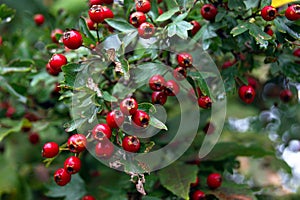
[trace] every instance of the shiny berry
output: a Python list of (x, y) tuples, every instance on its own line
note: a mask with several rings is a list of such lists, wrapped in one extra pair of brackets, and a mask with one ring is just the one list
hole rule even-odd
[(252, 103), (254, 101), (256, 93), (253, 87), (249, 85), (244, 85), (239, 88), (239, 96), (241, 99), (243, 101), (248, 104)]
[(34, 14), (34, 19), (35, 23), (37, 26), (41, 26), (44, 22), (45, 21), (45, 17), (41, 14), (36, 14), (35, 16)]
[(225, 61), (222, 66), (222, 69), (226, 69), (234, 65), (236, 62), (235, 60), (232, 61), (230, 60), (226, 61)]
[(103, 11), (104, 19), (110, 18), (114, 18), (114, 14), (113, 13), (108, 7), (104, 6), (102, 7)]
[(124, 115), (121, 111), (117, 110), (112, 110), (114, 111), (109, 112), (106, 117), (106, 121), (108, 126), (111, 128), (119, 128), (123, 123), (125, 119)]
[(87, 141), (85, 135), (81, 134), (75, 134), (70, 137), (69, 138), (67, 143), (68, 145), (69, 150), (74, 153), (79, 153), (85, 150)]
[(61, 168), (57, 170), (54, 174), (54, 179), (57, 184), (57, 185), (62, 186), (66, 185), (67, 184), (71, 181), (71, 174), (67, 173), (67, 171), (63, 168)]
[(90, 195), (87, 195), (81, 198), (83, 199), (80, 200), (96, 200), (96, 198), (94, 198), (94, 197)]
[(89, 0), (89, 3), (90, 7), (94, 5), (101, 5), (103, 1), (104, 0)]
[(190, 31), (192, 36), (194, 36), (201, 28), (201, 27), (200, 23), (194, 20), (190, 22), (193, 26), (193, 27)]
[(172, 80), (170, 80), (166, 82), (164, 92), (167, 96), (175, 96), (180, 92), (180, 88), (178, 84), (177, 85), (176, 81)]
[(79, 172), (79, 171), (81, 167), (81, 161), (78, 157), (74, 156), (70, 156), (72, 157), (67, 158), (64, 163), (64, 168), (67, 172), (67, 173), (71, 174), (75, 174), (75, 173)]
[(142, 12), (133, 12), (130, 16), (129, 20), (130, 24), (131, 24), (137, 28), (143, 23), (146, 22), (146, 15)]
[(210, 4), (206, 4), (202, 6), (201, 10), (201, 14), (204, 19), (209, 20), (214, 20), (216, 15), (217, 15), (217, 11), (218, 12), (216, 7), (214, 5)]
[(67, 48), (72, 49), (78, 49), (81, 45), (82, 47), (83, 40), (81, 35), (80, 32), (79, 32), (75, 30), (72, 30), (64, 32), (63, 37), (63, 43)]
[(196, 181), (190, 184), (191, 187), (195, 187), (199, 185), (199, 179), (200, 178), (196, 177)]
[(62, 66), (67, 64), (67, 58), (62, 54), (53, 54), (50, 60), (49, 59), (49, 64), (53, 71), (57, 72), (61, 72), (61, 68)]
[(166, 82), (163, 76), (159, 75), (156, 75), (152, 76), (149, 80), (149, 85), (150, 89), (152, 89), (154, 91), (162, 91), (164, 88)]
[(274, 33), (270, 25), (268, 25), (264, 28), (264, 32), (271, 36), (273, 36)]
[(177, 56), (177, 61), (179, 65), (179, 66), (187, 68), (187, 67), (191, 67), (193, 63), (193, 59), (191, 54), (184, 52), (180, 53)]
[(52, 158), (56, 156), (59, 152), (59, 145), (57, 143), (53, 142), (49, 142), (45, 144), (44, 145), (42, 149), (42, 156), (46, 158)]
[(148, 22), (145, 22), (141, 24), (138, 28), (138, 33), (141, 38), (148, 39), (152, 37), (155, 33), (155, 30), (154, 25)]
[(87, 20), (86, 18), (87, 27), (88, 25), (89, 30), (96, 30), (96, 23), (92, 21), (92, 20), (88, 18)]
[(286, 9), (285, 14), (286, 18), (289, 20), (294, 21), (300, 19), (300, 5), (296, 4), (290, 6)]
[(101, 23), (103, 22), (105, 18), (103, 8), (101, 5), (93, 5), (89, 10), (88, 14), (89, 14), (90, 19), (95, 23)]
[(59, 38), (63, 35), (63, 31), (60, 29), (54, 29), (51, 33), (51, 40), (55, 43), (59, 43), (59, 39), (57, 38)]
[(133, 113), (132, 120), (136, 126), (145, 128), (146, 127), (149, 125), (150, 118), (148, 114), (148, 113), (145, 112), (141, 110), (137, 110), (134, 114)]
[(152, 102), (153, 104), (157, 104), (164, 105), (165, 104), (167, 100), (167, 96), (164, 92), (160, 91), (154, 91), (152, 94)]
[(31, 144), (35, 145), (35, 144), (39, 143), (40, 139), (40, 137), (38, 133), (33, 132), (34, 133), (30, 133), (28, 136), (28, 138)]
[(164, 12), (159, 6), (158, 8), (158, 14), (160, 15), (164, 13)]
[(291, 101), (293, 96), (293, 92), (292, 94), (291, 90), (287, 89), (283, 90), (280, 92), (280, 98), (282, 102), (287, 103)]
[(135, 5), (136, 7), (136, 11), (142, 12), (145, 13), (149, 12), (151, 9), (151, 5), (150, 1), (146, 0), (137, 0)]
[(111, 157), (114, 151), (114, 146), (107, 138), (103, 140), (96, 144), (95, 149), (95, 154), (97, 157), (107, 159)]
[(140, 147), (140, 140), (135, 136), (129, 135), (131, 136), (125, 136), (122, 141), (122, 145), (123, 149), (129, 152), (133, 152), (134, 153), (139, 151)]
[(132, 115), (136, 112), (138, 108), (138, 104), (136, 100), (133, 98), (125, 98), (120, 104), (120, 108), (121, 112), (125, 115)]
[(204, 108), (202, 109), (207, 109), (211, 108), (212, 104), (212, 101), (210, 97), (208, 96), (202, 96), (198, 98), (198, 103), (199, 107)]
[(205, 198), (205, 193), (199, 190), (197, 190), (193, 192), (192, 195), (192, 196), (191, 200), (204, 200)]
[(103, 140), (104, 136), (105, 137), (109, 139), (111, 137), (112, 133), (112, 132), (110, 128), (107, 124), (98, 124), (93, 128), (92, 133), (93, 137), (98, 140)]
[(58, 75), (60, 71), (56, 71), (51, 67), (49, 63), (47, 63), (46, 66), (46, 70), (48, 73), (49, 74), (53, 76), (57, 76)]
[(207, 186), (212, 189), (215, 189), (221, 186), (222, 182), (222, 178), (220, 174), (218, 173), (212, 173), (208, 175), (207, 180)]
[(178, 67), (174, 69), (173, 72), (173, 77), (178, 81), (184, 80), (186, 78), (187, 74), (186, 68), (180, 67)]
[(264, 6), (266, 7), (262, 8), (261, 13), (262, 18), (267, 21), (271, 21), (275, 19), (277, 16), (277, 12), (276, 8), (275, 8), (272, 6)]

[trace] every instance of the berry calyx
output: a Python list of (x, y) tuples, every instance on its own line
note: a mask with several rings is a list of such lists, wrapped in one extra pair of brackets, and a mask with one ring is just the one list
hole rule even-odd
[(96, 200), (96, 198), (94, 198), (94, 197), (90, 195), (87, 195), (81, 198), (83, 199), (80, 200)]
[(133, 12), (130, 16), (129, 20), (130, 24), (131, 24), (137, 28), (143, 23), (146, 22), (146, 15), (142, 12)]
[(280, 98), (282, 102), (287, 103), (291, 101), (293, 96), (293, 94), (291, 90), (287, 89), (283, 90), (280, 92)]
[(28, 138), (31, 144), (35, 145), (35, 144), (39, 143), (40, 139), (40, 137), (38, 133), (33, 132), (34, 133), (30, 133), (28, 136)]
[(299, 4), (295, 4), (290, 6), (286, 9), (285, 14), (286, 18), (291, 21), (294, 21), (300, 19), (300, 6)]
[(63, 31), (60, 29), (54, 29), (51, 33), (51, 40), (55, 43), (59, 43), (59, 38), (63, 35)]
[(136, 100), (133, 98), (125, 98), (120, 104), (120, 108), (121, 112), (125, 115), (132, 115), (136, 112), (138, 108), (138, 104)]
[(134, 114), (133, 113), (132, 120), (136, 126), (145, 128), (146, 127), (149, 125), (150, 118), (148, 114), (148, 113), (145, 112), (141, 110), (137, 110)]
[(45, 158), (52, 158), (56, 156), (59, 152), (59, 145), (57, 143), (53, 142), (49, 142), (45, 144), (44, 145), (42, 149), (42, 156)]
[(180, 92), (180, 88), (178, 84), (177, 85), (176, 81), (172, 80), (170, 80), (166, 82), (165, 85), (164, 93), (168, 96), (175, 96)]
[(195, 200), (204, 200), (205, 198), (205, 193), (203, 191), (197, 190), (192, 194), (192, 198), (190, 199)]
[(180, 67), (178, 67), (174, 69), (173, 72), (173, 77), (178, 81), (184, 80), (186, 78), (187, 74), (186, 68)]
[(164, 92), (160, 91), (154, 91), (152, 94), (152, 102), (153, 104), (157, 104), (164, 105), (165, 104), (167, 100), (167, 96)]
[(63, 43), (67, 48), (72, 49), (78, 49), (81, 45), (82, 47), (83, 40), (81, 35), (79, 31), (73, 30), (68, 31), (64, 32), (63, 37)]
[(220, 187), (222, 183), (222, 176), (218, 173), (212, 173), (208, 175), (207, 180), (207, 186), (212, 189), (216, 189)]
[(107, 139), (105, 139), (96, 144), (95, 149), (95, 154), (97, 157), (107, 159), (111, 157), (114, 151), (114, 145)]
[(204, 108), (202, 109), (207, 109), (211, 108), (212, 104), (212, 101), (210, 97), (208, 96), (202, 96), (198, 98), (198, 103), (199, 107)]
[(124, 122), (125, 118), (122, 112), (118, 110), (114, 110), (110, 112), (109, 112), (106, 117), (106, 121), (108, 126), (111, 128), (120, 128), (118, 127), (122, 126), (123, 122)]
[(202, 6), (201, 10), (201, 14), (204, 19), (209, 20), (211, 21), (215, 19), (215, 15), (216, 17), (218, 10), (217, 12), (217, 8), (214, 5), (210, 4), (206, 4)]
[(193, 60), (192, 55), (188, 53), (184, 52), (180, 53), (177, 56), (177, 61), (179, 65), (180, 66), (185, 68), (190, 67), (192, 66)]
[(53, 71), (57, 72), (61, 72), (62, 71), (61, 68), (63, 65), (67, 64), (67, 58), (62, 54), (53, 54), (50, 60), (49, 59), (49, 64)]
[(164, 88), (166, 82), (163, 76), (159, 75), (156, 75), (152, 76), (149, 80), (149, 86), (151, 90), (156, 91), (162, 91)]
[(37, 26), (40, 26), (44, 23), (45, 19), (44, 15), (40, 14), (36, 14), (35, 16), (34, 14), (34, 21)]
[(93, 128), (92, 133), (93, 137), (98, 140), (102, 140), (106, 137), (108, 140), (111, 137), (112, 133), (111, 129), (110, 128), (107, 124), (98, 124)]
[(140, 147), (140, 140), (135, 136), (129, 135), (131, 136), (125, 136), (122, 141), (122, 145), (123, 149), (129, 152), (130, 152), (134, 153), (139, 151)]
[(248, 104), (252, 103), (254, 101), (256, 93), (253, 87), (249, 85), (244, 85), (239, 88), (239, 96), (241, 99), (243, 101)]
[(141, 24), (138, 28), (138, 33), (141, 38), (148, 39), (152, 37), (155, 33), (155, 30), (154, 25), (148, 22), (145, 22)]
[(149, 12), (151, 9), (151, 5), (150, 1), (146, 0), (137, 0), (135, 5), (136, 7), (136, 11), (142, 12), (145, 13)]
[(74, 153), (79, 153), (85, 150), (87, 141), (85, 135), (81, 134), (75, 134), (70, 137), (69, 138), (67, 144), (70, 151)]
[(193, 27), (190, 31), (192, 36), (194, 36), (201, 28), (201, 27), (200, 23), (194, 20), (189, 22), (193, 25)]
[(79, 172), (79, 171), (81, 167), (81, 161), (78, 157), (74, 156), (70, 156), (72, 157), (67, 158), (64, 163), (64, 169), (65, 169), (67, 173), (71, 174), (75, 174), (75, 173)]
[(272, 6), (264, 6), (266, 7), (262, 8), (261, 13), (262, 18), (267, 21), (271, 21), (275, 19), (277, 16), (277, 12), (276, 8), (275, 8)]
[(62, 186), (63, 186), (70, 182), (71, 180), (71, 174), (67, 173), (67, 171), (63, 168), (61, 168), (57, 170), (54, 174), (54, 179), (57, 185)]

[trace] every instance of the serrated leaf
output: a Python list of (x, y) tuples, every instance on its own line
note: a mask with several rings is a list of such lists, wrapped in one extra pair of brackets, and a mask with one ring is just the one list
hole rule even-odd
[(174, 22), (177, 22), (181, 21), (187, 17), (188, 13), (189, 12), (185, 12), (185, 13), (178, 15), (174, 20)]
[(176, 13), (180, 10), (178, 7), (174, 7), (176, 8), (173, 8), (169, 10), (166, 12), (165, 12), (156, 19), (157, 22), (161, 22), (165, 21), (169, 19)]
[(247, 31), (248, 29), (249, 31), (248, 24), (246, 23), (242, 23), (232, 29), (230, 33), (231, 35), (232, 33), (233, 37), (237, 37), (236, 36), (241, 34)]
[(125, 20), (124, 19), (116, 18), (111, 19), (109, 18), (110, 19), (105, 19), (105, 20), (108, 24), (110, 26), (119, 31), (127, 33), (125, 32), (131, 32), (137, 29)]
[(154, 127), (160, 129), (164, 130), (168, 130), (167, 126), (162, 122), (152, 115), (150, 115), (150, 120), (149, 124)]

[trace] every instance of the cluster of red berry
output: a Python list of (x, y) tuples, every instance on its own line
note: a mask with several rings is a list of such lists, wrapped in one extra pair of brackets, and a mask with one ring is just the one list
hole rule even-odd
[[(289, 20), (294, 21), (300, 19), (300, 5), (296, 4), (295, 4), (288, 7), (285, 12), (285, 17)], [(275, 19), (278, 15), (277, 9), (275, 7), (271, 6), (265, 6), (261, 11), (261, 15), (263, 19), (267, 21), (271, 21)]]

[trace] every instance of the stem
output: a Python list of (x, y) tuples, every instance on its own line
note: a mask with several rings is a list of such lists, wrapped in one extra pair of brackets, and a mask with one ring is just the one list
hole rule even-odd
[(99, 23), (97, 23), (96, 26), (97, 40), (99, 44), (100, 42), (99, 29)]

